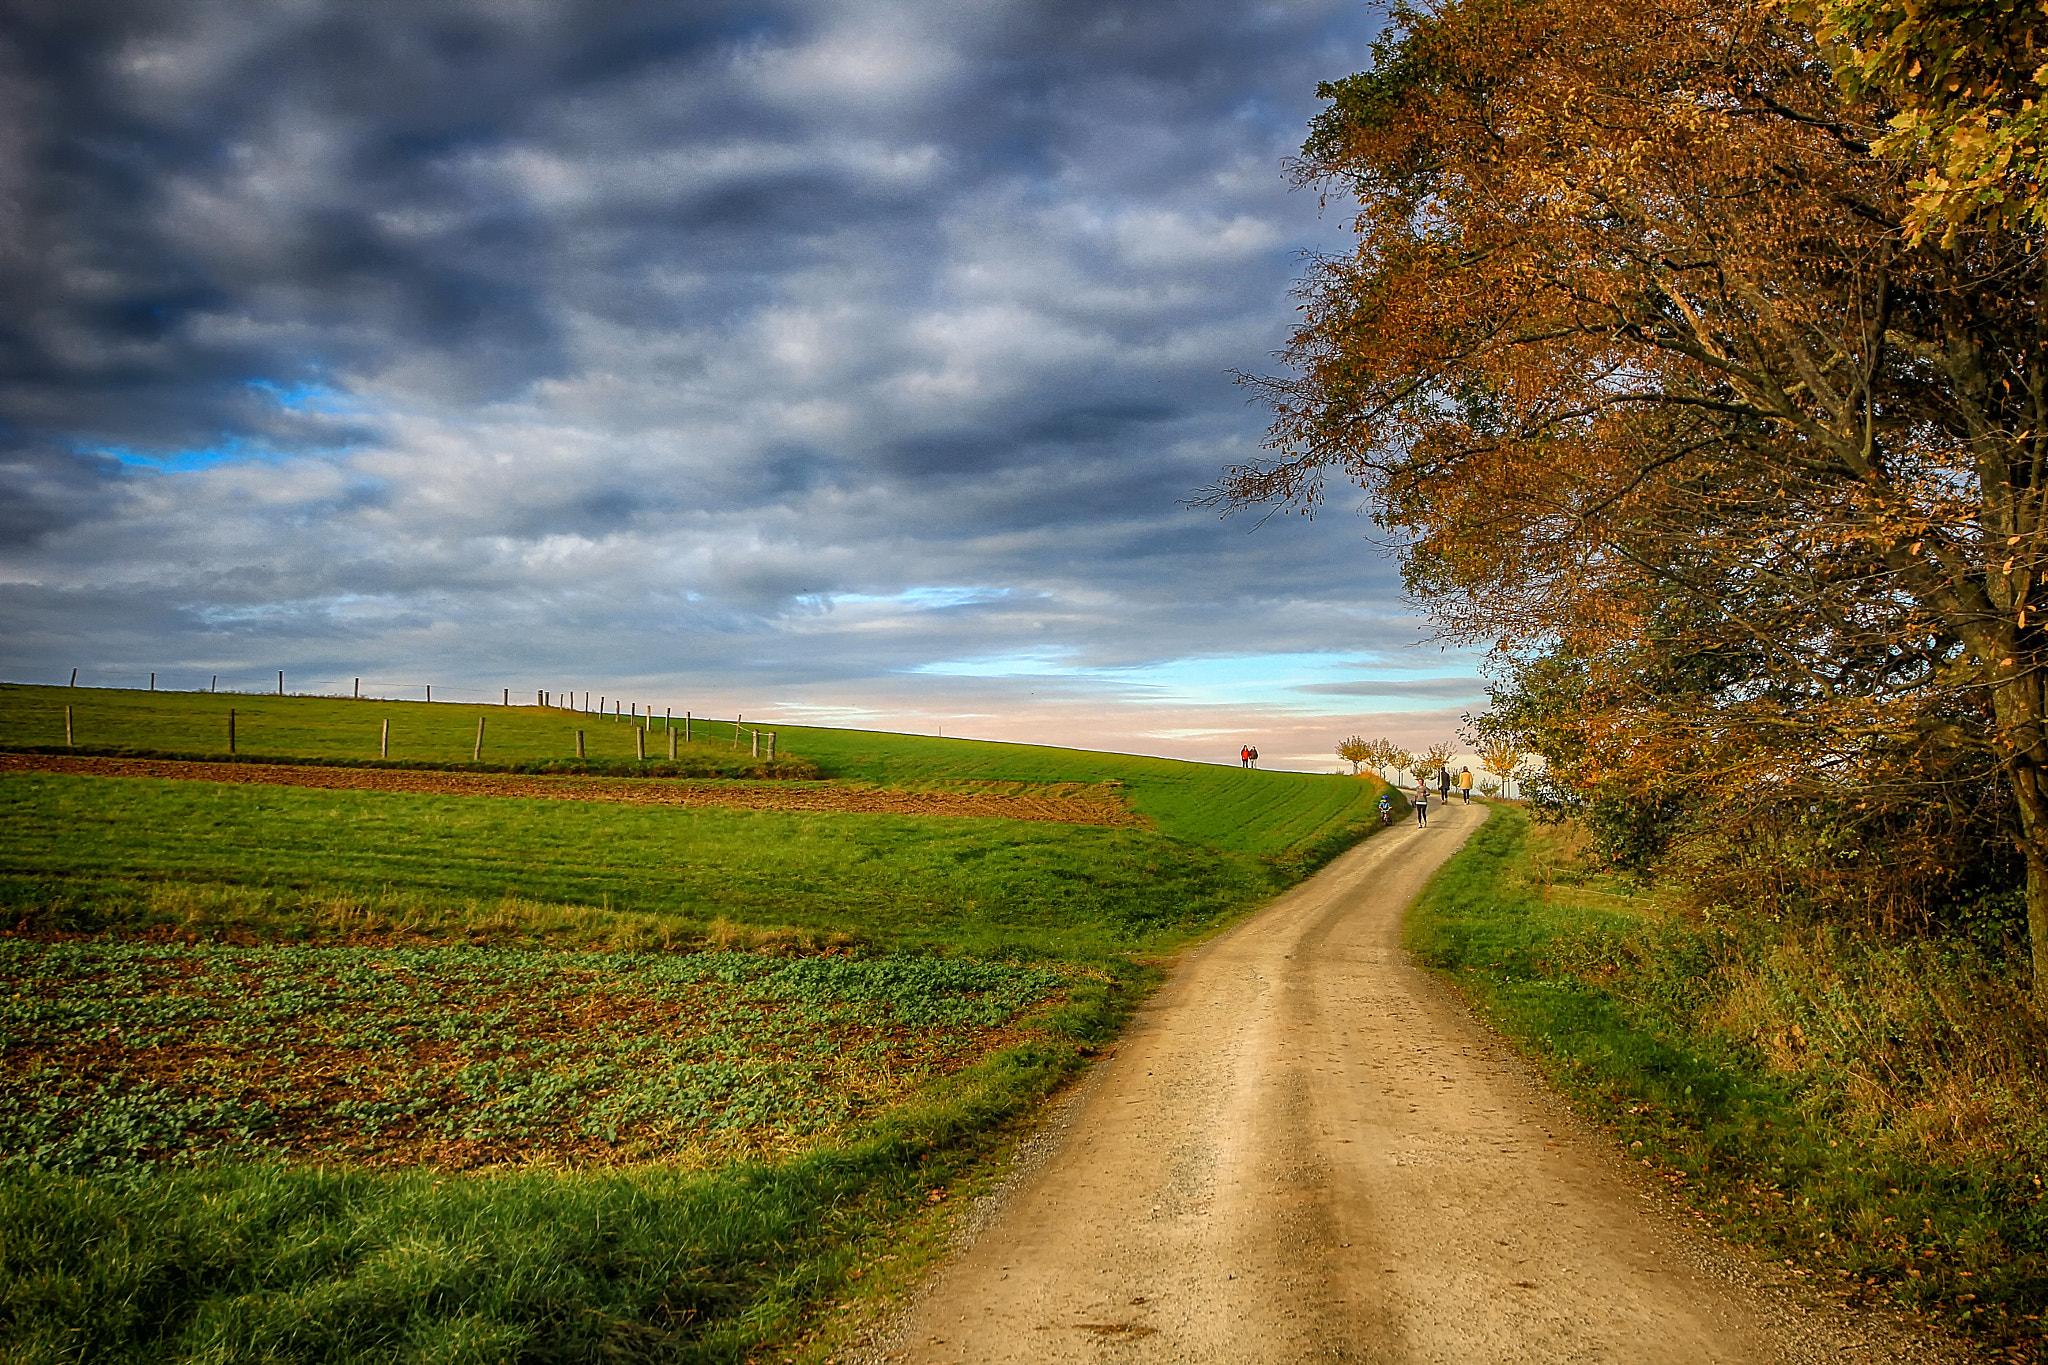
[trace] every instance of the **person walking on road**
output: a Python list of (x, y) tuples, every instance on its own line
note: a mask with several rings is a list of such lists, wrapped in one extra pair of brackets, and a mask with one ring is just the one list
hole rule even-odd
[(1474, 783), (1474, 778), (1469, 766), (1463, 766), (1456, 782), (1466, 804), (1470, 803), (1471, 796)]
[(1418, 779), (1414, 795), (1412, 800), (1417, 817), (1419, 827), (1426, 827), (1430, 792), (1426, 780)]
[(1438, 781), (1439, 787), (1439, 793), (1444, 802), (1448, 804), (1448, 798), (1452, 783), (1452, 779), (1447, 766), (1440, 769)]

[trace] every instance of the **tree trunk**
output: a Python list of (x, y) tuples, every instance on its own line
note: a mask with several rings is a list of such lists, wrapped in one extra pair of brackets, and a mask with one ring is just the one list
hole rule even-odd
[(2014, 766), (2011, 775), (2020, 810), (2023, 850), (2027, 869), (2027, 919), (2034, 992), (2048, 1000), (2043, 988), (2048, 988), (2048, 802), (2044, 802), (2041, 769), (2023, 760)]
[(2031, 675), (2023, 674), (1994, 690), (1993, 706), (1998, 738), (2008, 757), (2008, 771), (2019, 809), (2022, 849), (2027, 865), (2027, 919), (2034, 993), (2048, 1001), (2048, 779), (2048, 730), (2044, 730), (2043, 689)]

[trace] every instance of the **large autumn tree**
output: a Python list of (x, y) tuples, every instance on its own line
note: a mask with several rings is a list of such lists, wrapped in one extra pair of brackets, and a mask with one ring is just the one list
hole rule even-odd
[(1845, 76), (1847, 57), (1783, 6), (1710, 0), (1453, 0), (1432, 11), (1404, 10), (1369, 71), (1329, 85), (1298, 170), (1303, 182), (1357, 198), (1357, 251), (1322, 262), (1303, 288), (1303, 320), (1286, 353), (1292, 376), (1258, 381), (1277, 411), (1273, 461), (1229, 471), (1216, 496), (1226, 503), (1320, 503), (1332, 479), (1364, 485), (1417, 593), (1450, 639), (1498, 644), (1509, 659), (1564, 654), (1589, 668), (1584, 775), (1656, 792), (1747, 783), (1852, 794), (1860, 783), (1958, 771), (1927, 751), (1977, 748), (2018, 800), (2036, 980), (2048, 984), (2048, 714), (2042, 580), (2048, 569), (2048, 332), (2038, 220), (1926, 208), (1926, 169), (1881, 153), (1901, 106), (1879, 79)]

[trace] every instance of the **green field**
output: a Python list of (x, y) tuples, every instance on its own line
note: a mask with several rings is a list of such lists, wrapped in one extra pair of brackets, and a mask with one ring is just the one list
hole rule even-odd
[[(72, 708), (73, 741), (80, 746), (137, 748), (211, 755), (228, 751), (228, 712), (233, 710), (238, 752), (280, 757), (373, 760), (379, 757), (384, 722), (390, 722), (389, 758), (395, 761), (465, 764), (473, 755), (479, 717), (485, 722), (484, 760), (514, 762), (574, 758), (576, 731), (584, 732), (587, 756), (602, 760), (634, 760), (636, 725), (629, 719), (526, 705), (514, 706), (53, 687), (0, 684), (0, 748), (64, 744), (64, 709)], [(750, 753), (751, 735), (736, 739), (732, 720), (692, 722), (690, 752), (723, 757)], [(645, 741), (649, 757), (667, 757), (667, 731), (663, 718), (655, 718)], [(677, 715), (672, 724), (680, 736), (685, 720)]]
[[(576, 729), (584, 730), (588, 757), (622, 763), (635, 759), (634, 725), (591, 714), (514, 707), (29, 686), (0, 684), (0, 748), (62, 745), (65, 706), (73, 710), (73, 738), (78, 745), (206, 755), (226, 752), (227, 712), (235, 710), (238, 751), (274, 757), (364, 761), (378, 758), (382, 722), (391, 721), (391, 760), (461, 766), (471, 759), (478, 717), (485, 721), (485, 760), (511, 763), (571, 759)], [(1311, 848), (1366, 822), (1382, 788), (1375, 782), (1042, 746), (795, 726), (758, 718), (745, 722), (776, 733), (778, 756), (810, 760), (823, 778), (899, 786), (970, 782), (1119, 783), (1131, 806), (1174, 838), (1266, 857)], [(747, 743), (733, 744), (733, 720), (695, 719), (689, 751), (714, 758), (748, 753)], [(651, 759), (667, 755), (664, 721), (657, 717), (646, 747)]]
[(1286, 884), (1281, 862), (1188, 843), (1150, 830), (1012, 820), (796, 813), (370, 792), (18, 773), (0, 777), (0, 917), (24, 927), (66, 931), (246, 928), (297, 941), (358, 926), (554, 942), (678, 943), (705, 936), (717, 922), (842, 934), (879, 948), (1086, 959), (1164, 951)]
[[(781, 743), (838, 783), (970, 790), (995, 784), (1112, 783), (1152, 827), (611, 804), (14, 773), (0, 781), (0, 977), (0, 1356), (12, 1361), (463, 1361), (823, 1359), (832, 1304), (903, 1254), (899, 1275), (944, 1243), (919, 1231), (947, 1189), (977, 1180), (1013, 1125), (1110, 1035), (1157, 974), (1151, 962), (1256, 906), (1376, 824), (1376, 783), (1003, 744), (780, 726)], [(288, 757), (357, 760), (391, 716), (394, 759), (462, 765), (480, 712), (505, 758), (559, 755), (571, 717), (531, 709), (9, 687), (0, 691), (0, 747), (47, 746), (69, 703), (80, 744), (202, 754), (234, 705), (241, 749)], [(583, 716), (592, 754), (631, 758), (629, 727)]]
[(1377, 782), (1318, 774), (1286, 773), (1042, 746), (787, 726), (778, 728), (783, 751), (814, 760), (826, 777), (859, 779), (886, 784), (910, 784), (937, 779), (971, 779), (1040, 782), (1121, 782), (1131, 805), (1172, 836), (1209, 846), (1265, 856), (1315, 844), (1332, 830), (1366, 822), (1382, 788)]

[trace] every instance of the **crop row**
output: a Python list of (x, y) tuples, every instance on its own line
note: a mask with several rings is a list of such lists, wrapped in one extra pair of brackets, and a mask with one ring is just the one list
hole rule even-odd
[(699, 1158), (787, 1149), (853, 1121), (1017, 1036), (1034, 1010), (1060, 993), (1063, 977), (1045, 968), (924, 956), (779, 960), (744, 954), (580, 953), (507, 950), (217, 946), (0, 940), (0, 1069), (11, 1078), (0, 1098), (0, 1164), (79, 1171), (262, 1155), (384, 1164), (575, 1163)]

